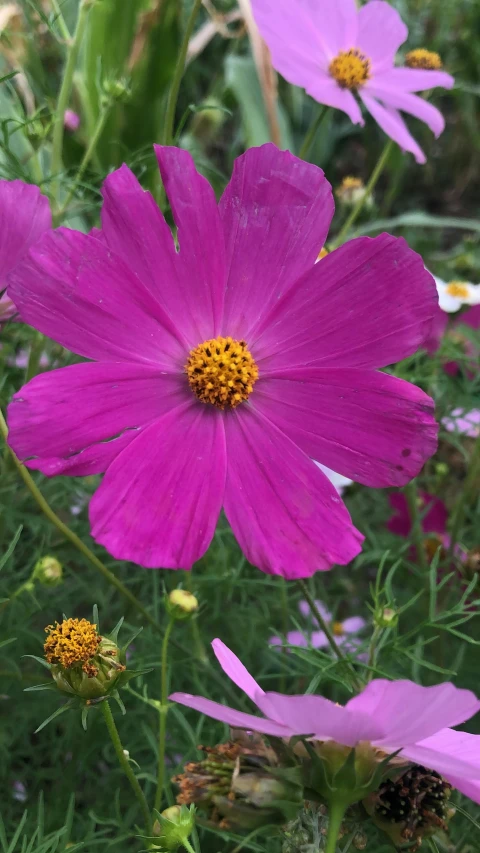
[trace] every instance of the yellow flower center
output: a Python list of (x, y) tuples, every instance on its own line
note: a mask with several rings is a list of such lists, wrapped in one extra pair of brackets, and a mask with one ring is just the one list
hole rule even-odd
[(469, 289), (467, 285), (461, 282), (456, 281), (452, 281), (446, 286), (446, 291), (449, 295), (460, 299), (464, 299), (468, 298), (469, 294)]
[(244, 341), (220, 336), (213, 339), (205, 341), (190, 352), (185, 368), (190, 386), (193, 392), (201, 402), (211, 404), (222, 410), (226, 408), (234, 408), (248, 398), (259, 375), (258, 367)]
[(317, 257), (317, 261), (321, 260), (329, 254), (329, 249), (328, 251), (325, 247), (323, 248), (322, 248)]
[(92, 665), (88, 663), (95, 655), (102, 638), (97, 632), (96, 626), (85, 619), (68, 618), (60, 623), (56, 622), (55, 626), (49, 625), (44, 629), (48, 635), (44, 645), (45, 657), (50, 664), (59, 664), (66, 669), (78, 663), (82, 663), (82, 668), (86, 673), (91, 673)]
[(344, 632), (343, 624), (341, 622), (335, 621), (333, 621), (331, 626), (333, 634), (336, 636), (343, 636)]
[(363, 84), (369, 79), (370, 73), (370, 60), (357, 49), (351, 49), (348, 51), (341, 51), (331, 62), (329, 68), (330, 75), (335, 79), (341, 88), (354, 89)]
[(440, 70), (442, 67), (442, 60), (438, 53), (421, 48), (408, 52), (405, 57), (405, 63), (407, 67), (428, 70)]

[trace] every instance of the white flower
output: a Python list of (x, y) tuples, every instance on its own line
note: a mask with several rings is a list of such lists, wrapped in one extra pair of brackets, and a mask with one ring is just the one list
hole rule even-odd
[(339, 494), (341, 495), (346, 487), (350, 485), (355, 481), (349, 479), (342, 475), (337, 473), (323, 465), (315, 461), (315, 463), (322, 471), (328, 478), (334, 486)]
[(452, 313), (458, 311), (464, 305), (476, 305), (480, 304), (480, 285), (476, 285), (468, 282), (454, 280), (447, 283), (440, 278), (434, 277), (437, 288), (440, 309), (448, 313)]

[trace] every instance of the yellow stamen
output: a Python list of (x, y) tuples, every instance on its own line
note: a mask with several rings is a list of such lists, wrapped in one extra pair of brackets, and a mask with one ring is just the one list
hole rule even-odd
[(322, 248), (317, 257), (317, 261), (321, 260), (329, 254), (329, 252), (325, 247), (323, 248)]
[(259, 375), (258, 367), (244, 341), (221, 336), (204, 342), (191, 351), (185, 369), (191, 389), (201, 402), (209, 403), (220, 409), (234, 408), (248, 398)]
[(88, 675), (95, 675), (98, 670), (90, 661), (95, 655), (102, 638), (97, 632), (96, 626), (85, 619), (68, 618), (60, 623), (56, 622), (55, 626), (49, 625), (44, 629), (48, 635), (44, 645), (45, 655), (46, 660), (52, 664), (58, 664), (66, 668), (70, 667), (78, 663), (82, 663), (82, 668)]
[(331, 62), (329, 68), (330, 75), (335, 79), (341, 88), (353, 89), (365, 83), (370, 78), (370, 60), (357, 49), (351, 49), (348, 51), (341, 51)]
[(334, 621), (331, 626), (333, 634), (336, 636), (342, 636), (345, 634), (342, 622)]
[(452, 281), (446, 286), (446, 291), (449, 295), (460, 299), (464, 299), (468, 298), (469, 294), (469, 289), (468, 285), (458, 281)]
[(405, 63), (407, 67), (426, 70), (440, 70), (442, 67), (442, 60), (438, 53), (421, 48), (408, 52), (405, 57)]

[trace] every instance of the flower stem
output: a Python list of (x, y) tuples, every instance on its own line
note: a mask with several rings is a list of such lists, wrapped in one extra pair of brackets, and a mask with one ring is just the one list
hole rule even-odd
[(312, 614), (318, 622), (321, 629), (325, 634), (329, 644), (333, 652), (339, 661), (343, 663), (348, 668), (353, 687), (358, 690), (362, 689), (362, 684), (351, 664), (346, 658), (342, 651), (336, 642), (334, 636), (327, 623), (322, 616), (317, 607), (314, 599), (310, 592), (306, 583), (303, 579), (297, 579), (297, 583), (300, 587), (310, 607)]
[(152, 824), (150, 812), (145, 796), (124, 752), (108, 700), (104, 700), (101, 704), (101, 707), (107, 728), (120, 765), (128, 779), (141, 808), (145, 824), (145, 830), (150, 837), (152, 833)]
[(412, 530), (412, 537), (414, 542), (418, 565), (422, 570), (428, 583), (428, 576), (429, 568), (425, 549), (418, 491), (416, 480), (412, 480), (405, 488), (405, 496), (407, 501)]
[(306, 159), (315, 137), (324, 119), (328, 112), (328, 107), (324, 106), (319, 111), (316, 118), (312, 123), (306, 134), (298, 155), (300, 159)]
[(157, 785), (154, 808), (159, 812), (163, 794), (165, 767), (166, 721), (168, 710), (168, 646), (170, 637), (175, 621), (172, 617), (166, 629), (162, 644), (161, 661), (161, 695), (159, 713), (160, 713), (159, 730), (159, 744), (158, 767)]
[(74, 34), (67, 47), (67, 58), (62, 82), (56, 107), (52, 143), (51, 172), (53, 177), (52, 184), (52, 197), (58, 201), (60, 187), (59, 182), (59, 175), (62, 165), (62, 155), (64, 132), (64, 117), (70, 97), (73, 84), (73, 79), (78, 55), (85, 31), (89, 10), (92, 4), (90, 0), (80, 0), (77, 22)]
[(61, 35), (65, 42), (69, 42), (71, 40), (71, 36), (59, 4), (58, 0), (50, 0), (52, 6)]
[(362, 195), (352, 210), (349, 216), (343, 225), (333, 244), (332, 248), (336, 248), (344, 242), (346, 236), (357, 219), (364, 206), (367, 199), (371, 194), (384, 168), (393, 149), (394, 143), (392, 140), (388, 140), (380, 156)]
[(329, 803), (329, 817), (328, 832), (325, 849), (325, 853), (335, 853), (339, 834), (346, 808), (345, 802), (335, 802), (333, 803)]
[(182, 839), (182, 844), (189, 853), (195, 853), (195, 851), (188, 840), (189, 839), (184, 839), (183, 841)]
[(453, 510), (450, 537), (450, 543), (446, 559), (446, 565), (450, 566), (453, 559), (461, 528), (464, 522), (466, 507), (474, 489), (477, 480), (480, 475), (480, 435), (476, 441), (470, 461), (469, 466), (469, 471), (457, 502)]
[(181, 82), (185, 68), (188, 46), (192, 34), (196, 19), (201, 7), (203, 0), (194, 0), (194, 2), (186, 27), (175, 69), (173, 78), (168, 98), (163, 137), (163, 145), (172, 145), (174, 128), (175, 114), (179, 91)]
[[(28, 470), (19, 460), (11, 448), (7, 445), (8, 449), (20, 475), (35, 501), (44, 514), (66, 539), (70, 541), (101, 573), (143, 616), (149, 624), (158, 630), (162, 630), (157, 622), (130, 591), (96, 556), (69, 527), (60, 520), (36, 485)], [(0, 432), (7, 443), (8, 428), (2, 412), (0, 410)]]

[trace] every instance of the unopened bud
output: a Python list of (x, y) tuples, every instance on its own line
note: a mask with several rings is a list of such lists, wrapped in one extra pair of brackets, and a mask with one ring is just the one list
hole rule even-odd
[(198, 608), (199, 604), (197, 599), (192, 593), (187, 590), (178, 588), (172, 591), (169, 595), (166, 601), (166, 607), (167, 611), (171, 617), (177, 620), (182, 621), (191, 617)]
[(117, 80), (109, 79), (105, 80), (102, 88), (101, 105), (104, 108), (116, 102), (125, 102), (130, 98), (131, 92), (128, 82), (125, 78), (122, 78)]
[(373, 207), (373, 198), (371, 194), (367, 193), (364, 183), (360, 178), (347, 176), (342, 181), (339, 187), (335, 190), (335, 194), (340, 203), (348, 207), (354, 206), (362, 200), (365, 200), (364, 205), (367, 209)]
[(384, 607), (375, 613), (374, 621), (377, 627), (384, 628), (392, 628), (396, 626), (398, 622), (398, 613), (393, 609), (389, 607)]
[(439, 477), (445, 477), (449, 472), (449, 466), (444, 462), (437, 462), (435, 465), (435, 474)]
[(477, 574), (480, 578), (480, 547), (477, 547), (470, 550), (466, 555), (461, 566), (462, 573), (467, 580), (471, 581)]
[(32, 579), (39, 582), (43, 585), (52, 587), (61, 584), (63, 577), (63, 568), (60, 562), (55, 557), (49, 556), (45, 556), (36, 562), (32, 575)]
[(214, 98), (210, 98), (205, 103), (200, 105), (196, 110), (191, 123), (192, 133), (198, 138), (207, 143), (218, 132), (225, 121), (227, 114), (220, 101)]
[(195, 806), (191, 805), (188, 809), (186, 805), (176, 805), (168, 808), (163, 811), (155, 822), (153, 828), (154, 840), (159, 842), (160, 846), (158, 849), (172, 851), (176, 851), (190, 837), (195, 825)]

